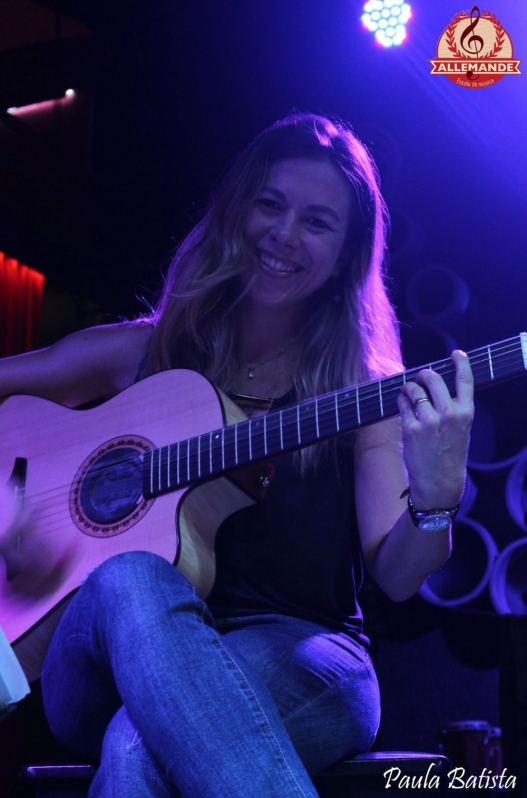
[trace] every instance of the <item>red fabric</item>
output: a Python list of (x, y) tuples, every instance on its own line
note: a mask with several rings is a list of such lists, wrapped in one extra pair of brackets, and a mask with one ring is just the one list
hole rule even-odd
[(13, 258), (7, 257), (0, 251), (0, 356), (7, 356), (31, 350), (37, 345), (45, 277), (37, 271), (19, 263)]

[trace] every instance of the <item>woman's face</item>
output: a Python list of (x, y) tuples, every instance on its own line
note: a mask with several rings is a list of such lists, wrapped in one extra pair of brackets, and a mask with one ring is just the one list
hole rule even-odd
[(245, 237), (249, 252), (256, 260), (257, 276), (249, 292), (250, 299), (259, 306), (298, 309), (337, 271), (337, 263), (346, 237), (351, 211), (351, 194), (349, 185), (343, 175), (328, 161), (297, 158), (278, 162), (270, 167), (264, 186), (256, 198), (245, 225)]

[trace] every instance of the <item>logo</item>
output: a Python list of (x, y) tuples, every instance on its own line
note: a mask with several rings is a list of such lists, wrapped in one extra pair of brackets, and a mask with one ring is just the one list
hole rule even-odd
[(520, 75), (519, 65), (521, 61), (513, 58), (513, 45), (510, 37), (494, 14), (489, 11), (482, 11), (475, 5), (471, 11), (462, 11), (457, 14), (439, 38), (435, 59), (429, 59), (432, 66), (431, 74), (443, 75), (456, 84), (468, 88), (483, 88), (493, 85), (507, 75)]

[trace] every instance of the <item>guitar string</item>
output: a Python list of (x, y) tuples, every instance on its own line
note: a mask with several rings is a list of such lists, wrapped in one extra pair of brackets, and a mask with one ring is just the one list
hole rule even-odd
[[(47, 491), (42, 491), (39, 493), (27, 494), (26, 501), (36, 496), (42, 499), (42, 496), (46, 493), (50, 493), (53, 491), (61, 491), (69, 486), (64, 485), (62, 486), (55, 486)], [(400, 387), (397, 383), (391, 388), (387, 389), (383, 394), (384, 401), (388, 403), (390, 399), (389, 393), (393, 393), (392, 394), (399, 391)], [(371, 409), (368, 397), (361, 397), (361, 406), (363, 414), (367, 414), (368, 409)], [(332, 417), (334, 414), (334, 408), (326, 410), (322, 408), (320, 415), (322, 415), (322, 426), (323, 424), (325, 415)], [(294, 421), (289, 422), (285, 421), (286, 433), (290, 429), (296, 426), (296, 417)], [(341, 408), (342, 410), (346, 409), (347, 405), (351, 404), (355, 404), (355, 399), (354, 397), (351, 403), (344, 400), (341, 404)], [(375, 396), (375, 408), (378, 403), (378, 395), (376, 391)], [(213, 445), (211, 449), (218, 451), (219, 447)], [(395, 375), (393, 379), (400, 378), (401, 375)], [(120, 462), (119, 460), (113, 461), (113, 465)], [(454, 369), (450, 369), (450, 373), (454, 373)], [(164, 466), (166, 466), (167, 462), (165, 458)], [(165, 447), (160, 447), (161, 453), (162, 456), (162, 449)], [(186, 462), (186, 455), (183, 459), (184, 462)], [(475, 363), (476, 367), (481, 364)], [(127, 462), (124, 458), (122, 462)], [(333, 426), (331, 432), (334, 432)], [(101, 470), (105, 468), (104, 465)], [(308, 402), (314, 400), (308, 400)]]
[[(371, 387), (371, 392), (359, 396), (360, 410), (362, 415), (367, 416), (369, 411), (378, 407), (379, 398), (378, 387), (379, 381), (373, 381), (363, 384), (364, 389)], [(387, 388), (383, 389), (383, 401), (387, 406), (393, 398), (395, 394), (399, 393), (402, 382), (399, 385), (399, 381), (403, 379), (403, 374), (406, 374), (407, 382), (413, 380), (413, 376), (408, 375), (417, 375), (421, 368), (420, 368), (381, 379), (380, 382), (394, 380), (394, 385)], [(361, 386), (359, 385), (348, 389), (344, 388), (331, 394), (327, 394), (322, 397), (318, 398), (319, 403), (325, 398), (334, 398), (335, 395), (345, 394), (347, 390), (353, 395), (349, 400), (343, 399), (339, 402), (339, 411), (344, 411), (356, 405), (356, 389), (358, 388), (360, 394)], [(47, 493), (51, 499), (58, 496), (52, 497), (53, 492), (61, 492), (65, 489), (70, 493), (71, 483), (53, 487), (43, 491), (26, 494), (24, 498), (28, 506), (35, 506), (30, 504), (30, 500), (36, 498), (42, 502), (44, 497)], [(477, 371), (482, 364), (488, 365), (488, 356), (487, 347), (483, 350), (476, 350), (471, 360), (472, 368)], [(295, 413), (295, 418), (289, 422), (285, 421), (282, 426), (284, 433), (284, 437), (287, 437), (287, 432), (297, 427), (296, 410), (296, 406), (293, 408), (285, 408), (284, 411), (274, 411), (275, 413), (282, 412), (288, 410)], [(331, 408), (324, 409), (320, 409), (319, 414), (319, 423), (322, 427), (325, 420), (332, 419), (335, 415), (334, 403)], [(494, 349), (493, 358), (500, 357), (498, 366), (503, 366), (506, 355), (502, 354), (508, 347), (501, 347), (501, 351)], [(455, 373), (455, 369), (451, 367), (449, 368), (443, 368), (442, 376), (447, 377)], [(516, 349), (509, 347), (508, 356), (517, 354), (522, 348), (520, 344)], [(213, 458), (215, 453), (221, 452), (221, 444), (213, 444), (212, 447)], [(118, 459), (112, 462), (113, 466), (130, 461), (126, 457), (121, 460)], [(446, 366), (450, 361), (439, 361), (436, 365)], [(309, 399), (299, 405), (313, 403), (315, 399)], [(184, 457), (180, 458), (180, 462), (186, 463), (187, 458), (185, 451)], [(78, 478), (81, 479), (87, 473), (88, 467), (83, 474), (81, 473)], [(162, 450), (168, 448), (166, 446), (156, 449), (162, 453)], [(249, 424), (244, 421), (239, 423), (239, 425)], [(101, 466), (99, 470), (103, 470), (108, 466)], [(334, 421), (333, 423), (332, 435), (334, 433)], [(480, 351), (482, 356), (477, 359)], [(210, 450), (207, 447), (207, 456)], [(165, 457), (164, 467), (167, 463)], [(203, 434), (209, 436), (208, 432)], [(186, 483), (182, 482), (179, 484), (183, 485)], [(197, 440), (197, 438), (189, 440)], [(196, 481), (195, 477), (192, 481)]]
[[(61, 486), (55, 486), (45, 491), (38, 493), (26, 494), (26, 506), (35, 506), (28, 501), (35, 498), (35, 497), (42, 501), (42, 497), (47, 493), (51, 495), (53, 491), (62, 491), (65, 489), (70, 490), (70, 485), (65, 484)], [(368, 409), (371, 409), (371, 404), (369, 400), (371, 398), (371, 394), (370, 397), (366, 397), (362, 396), (360, 402), (361, 409), (363, 414), (367, 415)], [(386, 393), (398, 393), (400, 389), (400, 385), (397, 384), (383, 392), (383, 399), (387, 404), (389, 401), (389, 395), (387, 398)], [(290, 422), (285, 422), (285, 437), (287, 437), (287, 431), (293, 428), (296, 428), (297, 423), (296, 418), (296, 412), (295, 414), (295, 419)], [(486, 355), (478, 361), (474, 358), (472, 362), (473, 366), (477, 368), (484, 361), (486, 365), (488, 361), (488, 356)], [(347, 405), (355, 405), (355, 395), (352, 401), (345, 402), (347, 400), (342, 401), (339, 409), (343, 410), (347, 409)], [(334, 416), (334, 406), (330, 409), (326, 410), (322, 409), (320, 415), (327, 415), (331, 417)], [(378, 406), (378, 386), (377, 391), (373, 394), (375, 401), (375, 407)], [(394, 375), (393, 378), (396, 381), (402, 377), (402, 374), (398, 375)], [(378, 385), (378, 381), (373, 381), (375, 382), (365, 384), (366, 386), (373, 385)], [(220, 447), (213, 445), (212, 449), (218, 451)], [(454, 369), (450, 368), (448, 373), (455, 373)], [(510, 349), (508, 354), (514, 354), (514, 350)], [(165, 461), (162, 465), (166, 468), (167, 462), (165, 457)], [(350, 388), (350, 393), (355, 394), (355, 387), (352, 392)], [(420, 369), (412, 370), (417, 374)], [(191, 480), (196, 482), (197, 475)], [(186, 464), (186, 455), (182, 460)], [(441, 361), (440, 364), (444, 365), (446, 361)], [(167, 447), (160, 447), (161, 454), (162, 456), (162, 449)], [(314, 400), (306, 400), (308, 404)], [(503, 364), (503, 360), (501, 359), (499, 364)], [(120, 461), (118, 460), (113, 463), (114, 465)], [(346, 389), (342, 389), (345, 394)], [(322, 426), (324, 421), (322, 417)], [(239, 422), (243, 424), (248, 422)], [(180, 483), (182, 486), (186, 483)], [(503, 351), (506, 347), (502, 347)], [(496, 350), (494, 350), (494, 354), (496, 354)], [(333, 435), (334, 433), (334, 429), (332, 429)], [(389, 377), (385, 379), (392, 379)], [(485, 347), (485, 352), (487, 351)], [(407, 377), (409, 372), (407, 372)]]
[[(41, 524), (46, 521), (50, 523), (54, 516), (59, 520), (58, 516), (64, 515), (65, 524), (58, 527), (56, 521), (53, 527), (53, 531), (58, 531), (62, 528), (71, 527), (71, 517), (69, 512), (64, 510), (64, 507), (60, 508), (54, 508), (51, 513), (39, 513), (39, 520)], [(26, 505), (29, 509), (40, 502), (31, 502)], [(294, 424), (289, 425), (294, 427)], [(38, 494), (32, 494), (33, 496)], [(64, 487), (67, 488), (66, 484)]]
[[(71, 528), (71, 517), (69, 512), (63, 507), (57, 509), (46, 516), (40, 513), (39, 522), (47, 521), (50, 522), (55, 515), (56, 521), (50, 529), (45, 532), (40, 529), (40, 534), (41, 538), (48, 538), (51, 534), (55, 534), (62, 529)], [(369, 396), (363, 393), (360, 399), (364, 414), (365, 401), (370, 405), (370, 400), (373, 396), (376, 407), (378, 404), (378, 381), (373, 381), (364, 385), (367, 388), (371, 386), (371, 392)], [(480, 350), (481, 355), (476, 351), (471, 359), (472, 366), (476, 371), (481, 370), (477, 368), (484, 363), (486, 369), (488, 365), (488, 348)], [(389, 381), (393, 379), (394, 385), (387, 389), (383, 390), (383, 398), (386, 402), (386, 393), (398, 393), (401, 387), (399, 382), (402, 378), (402, 374), (392, 376), (384, 379)], [(508, 348), (508, 360), (510, 361), (510, 356), (516, 354), (521, 350), (521, 346), (514, 348), (504, 346), (499, 349), (502, 349), (498, 366), (504, 366), (504, 360), (503, 352)], [(445, 370), (445, 361), (441, 361), (436, 366), (435, 370), (439, 371), (438, 366), (442, 367), (443, 376), (449, 376), (455, 373), (455, 369), (447, 366), (450, 361), (446, 361), (447, 368)], [(412, 379), (412, 375), (417, 375), (420, 369), (415, 369), (405, 373), (407, 378)], [(342, 402), (343, 408), (347, 405), (355, 403), (355, 396), (351, 402)], [(499, 354), (499, 350), (494, 349), (492, 353), (495, 358)], [(39, 494), (32, 494), (26, 498), (32, 498)], [(335, 393), (346, 393), (346, 388), (341, 391)], [(287, 426), (296, 426), (296, 421)], [(349, 392), (355, 394), (355, 387)], [(28, 503), (28, 509), (32, 507), (32, 503)], [(64, 485), (63, 488), (68, 488), (69, 493), (68, 485)], [(307, 400), (308, 403), (314, 400)], [(105, 536), (101, 536), (103, 540)]]

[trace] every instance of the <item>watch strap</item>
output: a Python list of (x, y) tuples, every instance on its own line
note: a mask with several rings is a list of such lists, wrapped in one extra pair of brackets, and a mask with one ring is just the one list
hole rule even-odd
[(437, 508), (421, 511), (416, 510), (412, 502), (410, 495), (408, 495), (408, 508), (411, 519), (415, 526), (421, 529), (427, 528), (427, 522), (430, 522), (437, 518), (438, 522), (442, 518), (448, 521), (449, 526), (454, 520), (460, 508), (460, 502), (454, 508)]

